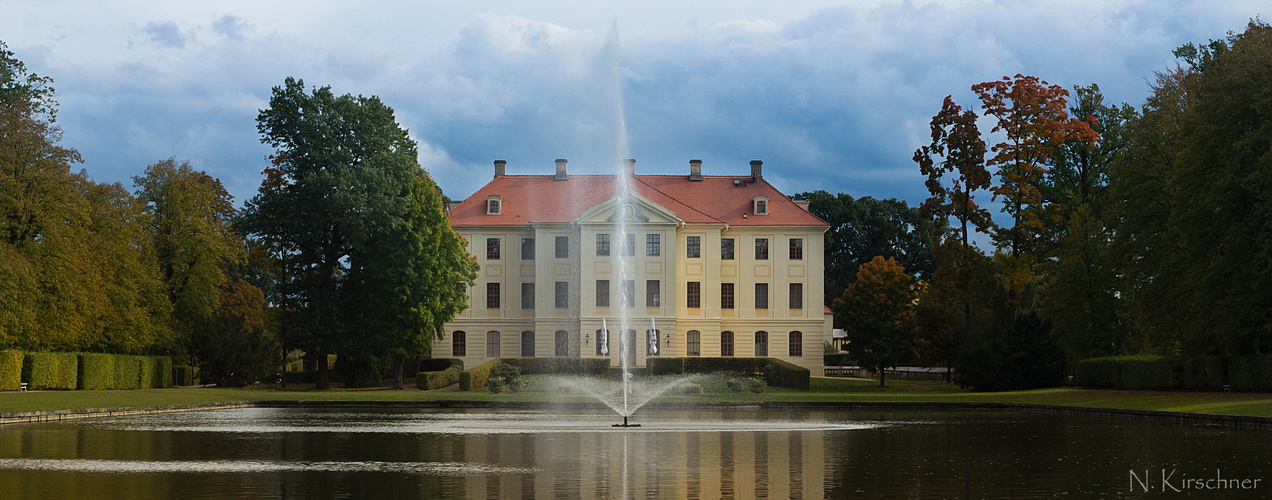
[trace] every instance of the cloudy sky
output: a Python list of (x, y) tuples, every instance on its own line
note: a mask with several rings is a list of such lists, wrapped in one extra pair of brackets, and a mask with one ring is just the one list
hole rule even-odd
[[(398, 120), (420, 144), (420, 160), (450, 197), (467, 197), (491, 177), (493, 159), (507, 159), (509, 174), (551, 174), (554, 158), (569, 158), (571, 173), (611, 173), (620, 155), (635, 157), (639, 173), (687, 173), (689, 159), (703, 159), (705, 174), (747, 174), (749, 159), (763, 159), (766, 178), (786, 194), (816, 189), (921, 202), (926, 194), (911, 155), (927, 138), (927, 123), (947, 94), (966, 106), (976, 104), (969, 89), (975, 83), (1023, 72), (1066, 87), (1098, 83), (1110, 101), (1142, 105), (1153, 73), (1175, 65), (1171, 50), (1185, 42), (1201, 42), (1243, 29), (1249, 19), (1272, 11), (1272, 0), (862, 1), (528, 1), (140, 1), (0, 0), (0, 40), (35, 72), (55, 79), (65, 145), (79, 149), (94, 180), (130, 183), (149, 164), (173, 156), (221, 178), (239, 203), (255, 194), (269, 148), (261, 144), (254, 120), (275, 87), (290, 75), (341, 94), (376, 95), (396, 110)], [(626, 127), (626, 148), (620, 140), (619, 116)]]

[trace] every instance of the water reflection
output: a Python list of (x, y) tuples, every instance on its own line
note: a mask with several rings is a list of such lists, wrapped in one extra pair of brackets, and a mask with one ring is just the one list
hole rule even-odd
[[(894, 497), (976, 497), (1076, 495), (1113, 497), (1132, 494), (1129, 471), (1169, 469), (1195, 478), (1222, 468), (1223, 477), (1267, 478), (1272, 462), (1264, 433), (1200, 427), (993, 412), (893, 412), (761, 411), (756, 409), (645, 410), (638, 429), (612, 429), (612, 413), (568, 410), (557, 413), (482, 410), (350, 411), (279, 409), (243, 409), (0, 427), (0, 479), (7, 495), (44, 498), (143, 497), (425, 498), (798, 498), (843, 497), (864, 494)], [(1223, 491), (1224, 496), (1264, 497), (1267, 490)]]

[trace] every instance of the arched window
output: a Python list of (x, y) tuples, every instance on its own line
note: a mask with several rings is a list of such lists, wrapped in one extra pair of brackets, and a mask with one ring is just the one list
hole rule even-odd
[(768, 357), (768, 333), (765, 331), (757, 331), (755, 334), (755, 357)]
[(462, 331), (456, 331), (452, 333), (452, 357), (466, 357), (466, 332)]
[(521, 334), (521, 357), (535, 357), (535, 333), (532, 331), (523, 331)]
[(793, 331), (789, 333), (789, 348), (788, 352), (791, 357), (802, 357), (802, 332), (798, 331)]
[(721, 357), (729, 357), (734, 356), (734, 332), (730, 331), (722, 331), (720, 340), (721, 348)]
[(565, 357), (569, 356), (569, 335), (568, 331), (562, 330), (557, 330), (555, 333), (555, 356), (560, 357)]
[(500, 358), (500, 333), (497, 331), (487, 331), (486, 354), (486, 358)]
[(701, 356), (701, 351), (700, 347), (701, 343), (701, 333), (696, 330), (689, 330), (686, 337), (687, 345), (687, 356)]

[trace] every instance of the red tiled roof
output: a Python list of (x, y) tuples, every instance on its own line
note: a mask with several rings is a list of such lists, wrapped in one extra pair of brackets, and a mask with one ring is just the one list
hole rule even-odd
[[(761, 178), (755, 180), (750, 176), (703, 176), (702, 181), (691, 181), (684, 175), (635, 175), (631, 185), (635, 192), (670, 211), (685, 223), (723, 223), (732, 226), (829, 226), (825, 222), (794, 203)], [(565, 181), (556, 181), (552, 175), (504, 175), (494, 179), (450, 211), (451, 225), (469, 226), (525, 225), (531, 223), (566, 223), (574, 221), (586, 211), (616, 195), (618, 177), (611, 175), (570, 175)], [(752, 214), (752, 200), (758, 196), (768, 196), (768, 216)], [(493, 195), (502, 198), (502, 215), (486, 215), (486, 200)]]

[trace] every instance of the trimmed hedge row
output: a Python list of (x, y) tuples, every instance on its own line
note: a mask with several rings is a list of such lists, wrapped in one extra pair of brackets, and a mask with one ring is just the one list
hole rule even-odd
[(77, 386), (78, 358), (76, 354), (70, 353), (27, 352), (24, 356), (22, 370), (22, 380), (28, 383), (30, 389), (74, 390)]
[(848, 353), (839, 353), (835, 354), (827, 354), (823, 355), (823, 366), (849, 366), (856, 365), (850, 359)]
[(1076, 364), (1075, 384), (1084, 387), (1104, 387), (1124, 389), (1219, 389), (1226, 385), (1240, 391), (1272, 391), (1272, 356), (1243, 356), (1225, 357), (1215, 356), (1195, 358), (1167, 358), (1159, 356), (1115, 356), (1082, 360)]
[(727, 373), (745, 376), (763, 376), (769, 385), (773, 386), (809, 390), (810, 370), (776, 358), (744, 358), (726, 357), (714, 358), (710, 357), (654, 358), (647, 358), (647, 367), (650, 375), (658, 375), (692, 373)]
[(444, 370), (436, 371), (418, 372), (416, 375), (416, 383), (417, 389), (424, 390), (432, 390), (444, 388), (459, 382), (462, 372), (462, 363), (457, 366), (452, 366)]
[(173, 388), (173, 370), (171, 358), (167, 356), (142, 356), (87, 353), (79, 355), (77, 388), (84, 390), (115, 389), (160, 388)]
[(20, 390), (22, 382), (27, 382), (29, 389), (82, 390), (156, 388), (173, 388), (173, 367), (171, 358), (167, 356), (143, 356), (89, 353), (65, 353), (0, 351), (0, 391)]
[(9, 350), (10, 351), (0, 351), (0, 391), (16, 391), (21, 388), (23, 360), (24, 357), (22, 352)]
[(464, 366), (463, 360), (456, 358), (427, 358), (420, 360), (418, 372), (430, 372), (443, 371), (455, 367), (462, 371)]
[(471, 369), (461, 372), (459, 380), (459, 390), (466, 391), (486, 387), (491, 375), (502, 363), (502, 359), (494, 359)]
[(610, 367), (610, 360), (606, 358), (583, 358), (549, 357), (547, 358), (502, 358), (503, 364), (518, 367), (520, 375), (545, 374), (591, 375), (603, 376), (608, 374)]

